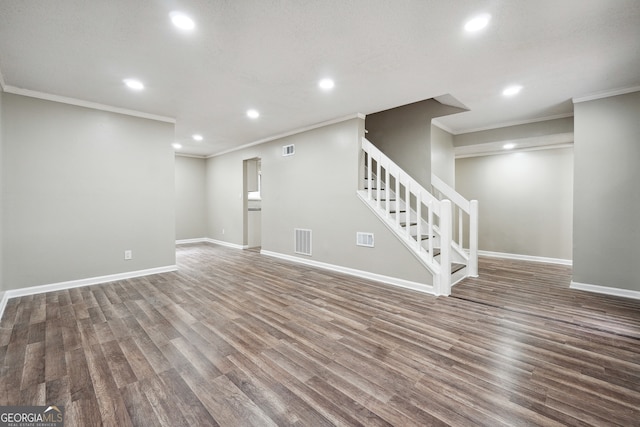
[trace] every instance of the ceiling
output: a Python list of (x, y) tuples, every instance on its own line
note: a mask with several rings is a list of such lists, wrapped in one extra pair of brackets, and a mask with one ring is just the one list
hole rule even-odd
[[(455, 133), (572, 114), (572, 99), (599, 92), (640, 86), (640, 0), (165, 0), (0, 0), (0, 70), (6, 92), (36, 91), (41, 96), (65, 97), (175, 119), (180, 152), (204, 157), (327, 121), (359, 113), (367, 114), (449, 93), (471, 111), (440, 118), (439, 123)], [(197, 25), (193, 31), (180, 30), (171, 24), (169, 14), (177, 9), (191, 16)], [(464, 30), (465, 21), (479, 13), (491, 13), (490, 23), (484, 30), (471, 34)], [(147, 87), (134, 93), (123, 84), (123, 78), (138, 77)], [(524, 86), (519, 95), (507, 98), (500, 92), (511, 83)], [(336, 82), (333, 90), (326, 92), (318, 89), (318, 80), (329, 76)], [(250, 107), (260, 111), (259, 119), (250, 119), (245, 114)], [(192, 134), (202, 134), (203, 142), (193, 141)]]

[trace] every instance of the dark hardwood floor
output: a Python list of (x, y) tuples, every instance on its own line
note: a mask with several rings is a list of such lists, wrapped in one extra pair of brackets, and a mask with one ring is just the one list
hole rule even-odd
[(0, 405), (65, 405), (67, 426), (141, 426), (396, 425), (512, 426), (517, 425), (640, 425), (640, 302), (569, 290), (570, 268), (560, 266), (482, 258), (479, 277), (457, 284), (451, 297), (436, 297), (269, 258), (252, 251), (240, 251), (212, 245), (189, 245), (178, 247), (178, 272), (24, 297), (10, 300), (0, 324)]

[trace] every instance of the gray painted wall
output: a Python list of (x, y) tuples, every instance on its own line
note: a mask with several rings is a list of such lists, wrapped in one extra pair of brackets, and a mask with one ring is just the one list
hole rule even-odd
[[(211, 158), (207, 162), (208, 216), (210, 237), (239, 245), (243, 244), (242, 223), (243, 214), (242, 191), (243, 160), (258, 157), (262, 158), (262, 249), (278, 253), (375, 273), (431, 285), (431, 278), (427, 271), (357, 197), (359, 149), (364, 123), (362, 119), (354, 119), (291, 136), (243, 150)], [(313, 230), (313, 257), (294, 254), (294, 228), (308, 228)], [(355, 245), (357, 231), (375, 233), (376, 248), (363, 248)], [(295, 144), (295, 156), (282, 157), (282, 145)]]
[[(173, 136), (175, 127), (171, 124), (4, 93), (2, 97), (3, 133), (3, 150), (2, 165), (4, 186), (2, 192), (4, 207), (3, 226), (4, 264), (3, 277), (5, 290), (175, 265), (175, 202)], [(124, 250), (133, 250), (133, 260), (124, 261)]]
[(575, 104), (575, 132), (574, 257), (573, 278), (574, 282), (640, 291), (640, 280), (635, 268), (640, 260), (640, 166), (640, 92), (627, 94)]
[(455, 155), (453, 141), (453, 135), (434, 125), (431, 125), (431, 170), (435, 175), (451, 187), (455, 189)]
[(572, 234), (573, 148), (561, 148), (456, 159), (456, 190), (468, 199), (477, 199), (479, 203), (479, 250), (562, 259), (572, 259)]
[(243, 245), (244, 238), (243, 233), (244, 226), (243, 179), (243, 160), (257, 156), (248, 153), (260, 153), (256, 150), (248, 149), (249, 150), (236, 151), (228, 154), (207, 159), (206, 178), (206, 186), (207, 190), (206, 203), (208, 237), (214, 239), (238, 245)]
[(486, 143), (498, 141), (504, 141), (525, 138), (537, 137), (556, 134), (573, 132), (574, 126), (573, 116), (564, 118), (504, 127), (456, 135), (454, 137), (453, 142), (456, 147)]
[(205, 201), (206, 197), (205, 185), (206, 181), (206, 159), (202, 158), (195, 158), (177, 155), (175, 156), (175, 186), (176, 196), (175, 200), (176, 210), (176, 240), (202, 238), (207, 236), (206, 213), (206, 205)]
[(432, 99), (418, 102), (368, 115), (366, 119), (367, 139), (371, 142), (423, 186), (429, 189), (431, 178), (431, 119), (464, 111), (458, 108), (444, 105)]
[[(0, 196), (3, 194), (3, 184), (4, 168), (2, 168), (3, 162), (3, 136), (4, 132), (3, 127), (3, 115), (2, 111), (3, 97), (3, 91), (0, 86), (0, 169)], [(4, 291), (3, 270), (3, 211), (4, 197), (0, 197), (0, 298), (1, 298)]]

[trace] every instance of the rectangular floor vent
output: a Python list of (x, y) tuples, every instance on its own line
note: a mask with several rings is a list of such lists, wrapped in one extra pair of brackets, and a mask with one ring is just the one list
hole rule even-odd
[(294, 252), (300, 254), (312, 256), (312, 231), (308, 229), (294, 229), (295, 236), (294, 237)]
[(290, 145), (282, 146), (282, 156), (290, 156), (295, 154), (295, 149), (294, 144), (292, 144)]
[(370, 247), (374, 247), (374, 233), (357, 232), (357, 239), (356, 244), (359, 246)]

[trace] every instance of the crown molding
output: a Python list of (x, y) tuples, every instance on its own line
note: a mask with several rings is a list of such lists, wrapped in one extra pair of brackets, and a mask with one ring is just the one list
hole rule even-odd
[(57, 102), (65, 104), (121, 114), (158, 121), (176, 124), (176, 118), (163, 116), (132, 110), (107, 105), (79, 99), (57, 95), (6, 85), (3, 90), (8, 93), (34, 98)]
[(436, 119), (432, 119), (431, 124), (439, 128), (444, 131), (453, 135), (456, 135), (455, 131), (445, 125), (438, 120)]
[(455, 158), (456, 160), (460, 159), (478, 157), (501, 155), (506, 155), (527, 152), (539, 151), (546, 150), (566, 148), (571, 148), (575, 147), (573, 143), (564, 143), (560, 144), (528, 147), (519, 149), (512, 149), (508, 150), (504, 149), (495, 149), (491, 151), (487, 151), (475, 153), (463, 154), (455, 154)]
[(640, 91), (640, 86), (633, 86), (635, 87), (624, 88), (605, 91), (598, 92), (580, 97), (572, 98), (573, 104), (595, 100), (620, 95), (636, 92)]
[[(520, 152), (573, 147), (574, 136), (574, 132), (561, 133), (534, 137), (495, 141), (486, 143), (458, 147), (454, 147), (455, 159), (495, 155), (500, 155)], [(502, 147), (508, 143), (512, 143), (516, 144), (515, 148), (507, 150)]]
[(207, 157), (208, 156), (202, 155), (191, 154), (185, 153), (180, 153), (176, 152), (175, 155), (177, 157), (183, 157), (201, 159), (206, 159)]
[(458, 135), (477, 132), (507, 127), (547, 121), (571, 117), (575, 116), (572, 111), (571, 113), (567, 113), (531, 119), (507, 122), (504, 122), (492, 125), (482, 127), (466, 129), (460, 131), (456, 131), (453, 135)]
[(318, 123), (283, 133), (246, 144), (230, 149), (219, 152), (206, 156), (206, 158), (211, 158), (230, 153), (248, 148), (297, 134), (323, 127), (358, 118), (365, 120), (366, 115), (359, 113), (349, 115), (323, 122)]

